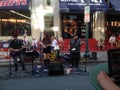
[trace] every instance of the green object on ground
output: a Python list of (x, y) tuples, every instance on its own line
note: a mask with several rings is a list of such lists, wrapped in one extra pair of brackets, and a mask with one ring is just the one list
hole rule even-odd
[(108, 62), (104, 62), (106, 63), (101, 63), (97, 65), (92, 68), (89, 74), (89, 77), (93, 85), (96, 89), (97, 90), (103, 90), (101, 86), (100, 86), (98, 81), (97, 80), (97, 75), (100, 71), (104, 71), (108, 73)]

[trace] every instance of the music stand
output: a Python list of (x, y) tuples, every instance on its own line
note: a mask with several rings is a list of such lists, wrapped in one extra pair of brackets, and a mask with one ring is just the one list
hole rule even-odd
[(35, 57), (34, 52), (32, 51), (26, 51), (25, 53), (25, 57), (32, 57), (32, 76), (33, 74), (33, 65)]

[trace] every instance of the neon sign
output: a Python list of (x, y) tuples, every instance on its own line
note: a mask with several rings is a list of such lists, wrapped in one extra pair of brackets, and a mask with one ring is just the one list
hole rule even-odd
[(0, 7), (3, 6), (10, 6), (17, 5), (15, 6), (22, 5), (27, 5), (27, 0), (2, 0), (4, 1), (1, 0), (0, 3)]
[(0, 0), (0, 9), (11, 9), (20, 8), (18, 9), (24, 8), (28, 8), (29, 6), (29, 1), (31, 0)]

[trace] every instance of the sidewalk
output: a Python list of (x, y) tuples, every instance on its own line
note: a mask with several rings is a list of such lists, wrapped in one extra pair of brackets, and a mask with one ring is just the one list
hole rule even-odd
[[(97, 60), (87, 60), (86, 65), (85, 67), (85, 63), (81, 61), (79, 65), (79, 69), (83, 70), (84, 72), (85, 69), (89, 72), (94, 65), (95, 67), (95, 65), (103, 62), (107, 62), (107, 52), (97, 52)], [(13, 70), (14, 70), (13, 60), (12, 59), (12, 64), (10, 69), (10, 59), (6, 60), (7, 59), (3, 60), (0, 60), (0, 67), (1, 65), (0, 69), (0, 73), (1, 71), (0, 76), (4, 76), (9, 74), (11, 71), (14, 72)], [(32, 63), (28, 63), (27, 62), (26, 67), (29, 72), (30, 74), (32, 70)], [(23, 71), (21, 69), (21, 66), (19, 66), (19, 68), (21, 71), (19, 72)], [(81, 53), (81, 56), (85, 55), (83, 54), (85, 53)]]
[[(85, 67), (84, 64), (81, 63), (79, 68), (84, 71), (81, 71), (73, 73), (67, 75), (55, 76), (51, 76), (45, 75), (45, 74), (41, 76), (40, 74), (34, 75), (32, 75), (31, 71), (31, 67), (29, 64), (27, 67), (27, 71), (23, 71), (22, 72), (21, 67), (19, 67), (19, 71), (15, 72), (14, 72), (12, 68), (12, 75), (8, 75), (10, 74), (9, 61), (1, 62), (0, 62), (2, 67), (0, 67), (0, 90), (28, 90), (26, 89), (33, 90), (95, 90), (95, 89), (92, 85), (89, 79), (89, 72), (93, 66), (94, 67), (96, 64), (100, 63), (108, 61), (107, 60), (107, 53), (105, 52), (98, 52), (97, 55), (97, 60), (88, 60), (86, 67), (87, 71), (88, 72), (84, 72)], [(85, 53), (81, 53), (82, 56)], [(4, 64), (8, 64), (7, 66)]]

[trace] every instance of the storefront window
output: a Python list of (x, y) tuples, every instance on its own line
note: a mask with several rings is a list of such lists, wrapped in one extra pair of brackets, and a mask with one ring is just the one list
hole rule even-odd
[(31, 33), (31, 28), (30, 21), (31, 23), (30, 18), (30, 11), (28, 10), (24, 10), (20, 11), (19, 9), (19, 11), (11, 10), (1, 10), (0, 13), (0, 35), (3, 36), (9, 36), (13, 34), (14, 33), (15, 33), (21, 36), (24, 34), (25, 30), (27, 30), (27, 33), (30, 37)]
[[(68, 39), (73, 37), (73, 36), (77, 34), (80, 38), (85, 38), (86, 34), (86, 26), (84, 22), (84, 14), (62, 14), (62, 20), (61, 18), (62, 22), (61, 20), (62, 24), (62, 36), (64, 39)], [(91, 37), (90, 33), (91, 31), (91, 29), (89, 29), (89, 37)]]

